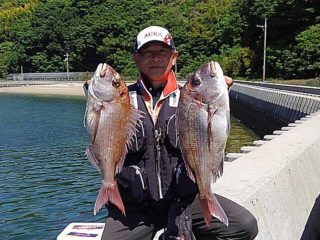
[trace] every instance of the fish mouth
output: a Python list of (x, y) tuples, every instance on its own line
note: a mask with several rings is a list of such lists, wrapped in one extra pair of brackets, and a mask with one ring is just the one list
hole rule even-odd
[(213, 61), (212, 60), (209, 64), (210, 75), (212, 76), (212, 77), (216, 75), (216, 71), (215, 62)]
[(102, 66), (101, 67), (99, 73), (100, 78), (103, 78), (106, 74), (107, 72), (112, 73), (113, 71), (111, 70), (113, 70), (108, 64), (104, 63), (100, 65)]
[(108, 64), (104, 63), (105, 64), (99, 64), (99, 65), (94, 76), (94, 80), (91, 87), (89, 85), (89, 89), (91, 89), (90, 93), (92, 97), (99, 101), (104, 101), (106, 102), (111, 100), (118, 95), (119, 89), (121, 90), (122, 83), (122, 79), (121, 75), (117, 72), (110, 66)]
[(120, 87), (121, 83), (121, 75), (117, 72), (110, 66), (105, 63), (102, 66), (99, 74), (100, 78), (106, 78), (107, 83), (109, 81), (110, 81), (113, 87), (116, 88)]
[(112, 86), (116, 88), (119, 88), (121, 84), (121, 78), (120, 74), (117, 73), (112, 79)]

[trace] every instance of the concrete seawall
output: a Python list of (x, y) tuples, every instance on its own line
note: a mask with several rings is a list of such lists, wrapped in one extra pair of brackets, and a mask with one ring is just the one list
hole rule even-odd
[(270, 134), (275, 130), (280, 128), (320, 109), (320, 97), (315, 95), (310, 95), (280, 90), (242, 84), (235, 84), (231, 89), (230, 93), (231, 111), (236, 118), (241, 120), (262, 137), (266, 134)]
[[(320, 110), (320, 97), (312, 96), (304, 96), (297, 94), (259, 88), (252, 86), (235, 86), (235, 92), (229, 94), (234, 96), (256, 114), (264, 112), (264, 116), (273, 115), (282, 120), (283, 124), (290, 123), (288, 127), (282, 127), (282, 131), (274, 131), (273, 135), (264, 136), (264, 141), (244, 148), (243, 153), (239, 154), (233, 162), (226, 162), (223, 177), (216, 182), (214, 191), (239, 203), (247, 208), (254, 214), (258, 221), (259, 232), (257, 240), (295, 240), (300, 238), (309, 214), (316, 198), (320, 192)], [(305, 117), (299, 120), (301, 116)]]
[(236, 80), (236, 83), (244, 83), (242, 84), (257, 86), (270, 88), (274, 89), (290, 91), (302, 93), (311, 94), (320, 95), (320, 89), (319, 87), (303, 86), (294, 85), (282, 84), (278, 84), (265, 82), (261, 82), (245, 81)]

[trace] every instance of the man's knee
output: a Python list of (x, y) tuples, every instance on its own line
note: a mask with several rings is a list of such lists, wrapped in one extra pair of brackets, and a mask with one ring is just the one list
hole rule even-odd
[(247, 214), (247, 215), (240, 223), (242, 228), (244, 232), (244, 236), (245, 235), (248, 237), (245, 239), (251, 240), (255, 238), (257, 236), (258, 232), (258, 226), (256, 218), (251, 214)]

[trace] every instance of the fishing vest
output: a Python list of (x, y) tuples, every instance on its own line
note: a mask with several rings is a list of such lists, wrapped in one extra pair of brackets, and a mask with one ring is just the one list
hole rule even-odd
[(122, 171), (116, 177), (119, 187), (120, 193), (124, 202), (128, 204), (137, 204), (146, 201), (158, 201), (161, 199), (183, 198), (192, 194), (196, 194), (197, 190), (196, 184), (187, 176), (178, 140), (175, 124), (175, 114), (178, 103), (180, 93), (180, 89), (178, 89), (163, 100), (157, 119), (155, 123), (149, 113), (143, 98), (142, 93), (137, 83), (129, 86), (129, 94), (133, 107), (143, 111), (145, 116), (141, 122), (137, 123), (137, 131), (127, 153)]

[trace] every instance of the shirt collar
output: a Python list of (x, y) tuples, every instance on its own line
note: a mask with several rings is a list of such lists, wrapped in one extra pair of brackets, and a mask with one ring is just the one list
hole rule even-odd
[[(175, 92), (178, 88), (178, 83), (175, 76), (174, 72), (171, 70), (168, 75), (167, 83), (166, 84), (162, 92), (162, 99), (168, 97), (171, 93)], [(151, 93), (148, 90), (145, 84), (144, 83), (143, 77), (140, 74), (140, 78), (138, 81), (138, 85), (144, 96), (148, 95), (148, 98), (152, 97)]]

